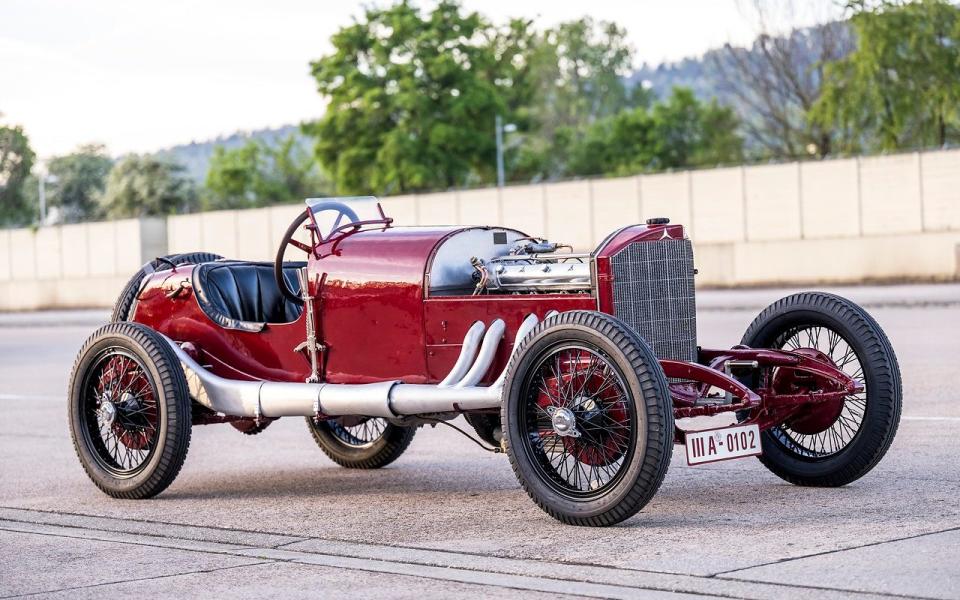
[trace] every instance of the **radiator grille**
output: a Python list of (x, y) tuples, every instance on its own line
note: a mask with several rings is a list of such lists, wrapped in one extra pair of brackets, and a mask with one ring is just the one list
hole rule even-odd
[(696, 317), (693, 254), (690, 240), (663, 239), (658, 241), (634, 242), (610, 258), (613, 278), (613, 314), (628, 324), (649, 344), (658, 358), (691, 361), (696, 361)]

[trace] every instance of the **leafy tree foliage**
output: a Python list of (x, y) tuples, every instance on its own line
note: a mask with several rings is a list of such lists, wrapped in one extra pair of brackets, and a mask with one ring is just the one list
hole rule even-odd
[(505, 108), (495, 80), (489, 78), (496, 59), (489, 42), (489, 24), (477, 13), (464, 14), (454, 1), (441, 0), (431, 12), (424, 13), (405, 0), (386, 9), (368, 8), (363, 19), (338, 31), (332, 38), (334, 52), (310, 65), (320, 92), (330, 100), (323, 118), (306, 130), (317, 137), (316, 155), (335, 180), (338, 193), (393, 192), (449, 187), (466, 183), (472, 173), (491, 173), (495, 146), (492, 131), (495, 115)]
[(51, 182), (46, 186), (48, 207), (59, 207), (61, 221), (69, 223), (98, 218), (101, 206), (100, 200), (105, 188), (107, 176), (113, 166), (113, 162), (102, 145), (87, 145), (70, 154), (53, 158), (46, 164)]
[(960, 141), (960, 8), (944, 0), (894, 1), (871, 3), (862, 0), (851, 3), (855, 11), (851, 19), (857, 38), (857, 49), (847, 57), (827, 66), (824, 94), (812, 111), (813, 117), (823, 125), (852, 132), (851, 141), (842, 149), (847, 152), (889, 150), (937, 145)]
[(215, 148), (206, 180), (204, 207), (216, 209), (240, 208), (301, 201), (307, 197), (322, 195), (327, 186), (320, 174), (318, 166), (308, 152), (302, 148), (294, 135), (290, 135), (274, 147), (253, 139), (240, 148), (229, 150), (219, 147)]
[(581, 141), (575, 144), (571, 160), (571, 170), (579, 174), (627, 174), (653, 170), (732, 163), (742, 160), (743, 140), (736, 132), (738, 121), (731, 108), (720, 106), (715, 101), (700, 103), (690, 89), (676, 88), (666, 101), (656, 103), (649, 109), (641, 107), (623, 111), (598, 121), (588, 128)]
[(546, 31), (540, 38), (532, 56), (537, 75), (533, 109), (537, 114), (542, 128), (563, 127), (575, 129), (633, 106), (634, 100), (624, 81), (631, 69), (633, 53), (626, 41), (626, 31), (612, 22), (596, 22), (586, 17), (579, 20), (560, 24), (556, 29)]
[(197, 206), (197, 195), (192, 182), (186, 177), (182, 166), (149, 156), (129, 155), (116, 163), (108, 175), (106, 188), (102, 198), (103, 213), (110, 218), (122, 218), (167, 215), (194, 210)]
[[(494, 118), (498, 115), (516, 127), (506, 138), (505, 161), (509, 179), (541, 180), (590, 173), (687, 165), (695, 161), (725, 161), (740, 153), (740, 142), (731, 129), (738, 125), (732, 114), (713, 105), (701, 106), (688, 91), (673, 97), (650, 113), (654, 97), (645, 87), (626, 83), (634, 58), (623, 27), (585, 17), (539, 32), (529, 20), (516, 19), (497, 27), (451, 0), (443, 0), (431, 11), (420, 11), (407, 0), (401, 0), (389, 8), (369, 8), (362, 19), (333, 35), (334, 52), (311, 64), (320, 93), (330, 99), (322, 120), (304, 127), (306, 132), (316, 137), (316, 156), (333, 178), (338, 193), (392, 193), (453, 187), (493, 181), (495, 160)], [(654, 136), (665, 135), (687, 147), (666, 149)], [(728, 126), (724, 148), (715, 131)], [(687, 130), (683, 127), (711, 127), (711, 132)], [(601, 147), (615, 156), (605, 160)], [(236, 184), (247, 191), (250, 183)], [(618, 153), (617, 146), (633, 150)]]
[(25, 189), (35, 157), (34, 153), (30, 147), (28, 138), (20, 127), (5, 127), (0, 127), (0, 225), (16, 226), (28, 224), (34, 220), (36, 207), (28, 203)]
[(632, 66), (633, 53), (626, 41), (626, 31), (612, 22), (600, 22), (587, 17), (567, 22), (534, 37), (529, 56), (532, 74), (528, 78), (532, 91), (526, 112), (532, 116), (526, 135), (520, 134), (521, 149), (515, 161), (508, 160), (513, 176), (523, 178), (554, 178), (570, 174), (581, 174), (573, 162), (571, 144), (595, 122), (632, 108), (649, 106), (653, 96), (640, 85), (629, 87), (625, 80)]

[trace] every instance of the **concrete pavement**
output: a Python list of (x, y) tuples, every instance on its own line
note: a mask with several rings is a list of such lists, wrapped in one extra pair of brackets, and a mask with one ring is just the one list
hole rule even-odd
[[(57, 321), (0, 327), (0, 598), (34, 594), (73, 598), (134, 593), (153, 597), (196, 596), (288, 597), (358, 594), (363, 597), (490, 597), (523, 592), (525, 597), (662, 597), (709, 596), (741, 598), (960, 598), (960, 409), (953, 379), (960, 350), (960, 297), (957, 286), (885, 286), (842, 290), (867, 305), (890, 336), (904, 372), (904, 419), (890, 453), (870, 475), (842, 489), (808, 489), (786, 485), (752, 459), (688, 468), (678, 447), (662, 490), (640, 514), (620, 526), (604, 529), (574, 528), (557, 523), (538, 510), (519, 487), (504, 457), (486, 454), (454, 432), (443, 428), (421, 430), (406, 454), (392, 466), (374, 473), (338, 469), (314, 446), (301, 419), (282, 419), (256, 437), (243, 436), (226, 426), (195, 427), (190, 455), (178, 479), (165, 493), (149, 501), (116, 501), (99, 493), (81, 471), (67, 433), (64, 390), (75, 353), (95, 324), (58, 326)], [(753, 290), (701, 293), (700, 342), (720, 346), (734, 344), (767, 297), (781, 291)]]

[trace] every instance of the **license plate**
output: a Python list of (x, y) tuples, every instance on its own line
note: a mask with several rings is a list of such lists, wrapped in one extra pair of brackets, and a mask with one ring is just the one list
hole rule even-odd
[(745, 457), (750, 456), (760, 455), (761, 451), (759, 427), (754, 425), (736, 426), (708, 430), (687, 432), (685, 445), (688, 465), (694, 465)]

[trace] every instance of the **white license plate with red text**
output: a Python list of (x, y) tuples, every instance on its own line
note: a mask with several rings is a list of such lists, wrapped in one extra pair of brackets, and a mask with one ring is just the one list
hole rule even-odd
[(761, 454), (760, 434), (758, 425), (735, 426), (708, 430), (687, 432), (685, 445), (688, 465), (694, 465), (758, 455)]

